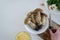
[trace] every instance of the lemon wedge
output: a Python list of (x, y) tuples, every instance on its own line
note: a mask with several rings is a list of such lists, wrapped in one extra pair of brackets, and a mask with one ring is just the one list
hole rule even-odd
[(30, 35), (26, 32), (20, 32), (22, 33), (18, 33), (17, 37), (16, 35), (16, 40), (30, 40)]

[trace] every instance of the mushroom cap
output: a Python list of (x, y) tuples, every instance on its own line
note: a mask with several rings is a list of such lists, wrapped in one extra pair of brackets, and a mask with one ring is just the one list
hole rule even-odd
[(39, 8), (37, 8), (33, 11), (36, 12), (42, 12), (43, 10)]

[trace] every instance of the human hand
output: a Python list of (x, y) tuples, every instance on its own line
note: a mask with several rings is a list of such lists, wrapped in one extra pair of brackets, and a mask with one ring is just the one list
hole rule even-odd
[(54, 34), (50, 29), (49, 29), (51, 37), (51, 40), (60, 40), (60, 28), (58, 28)]

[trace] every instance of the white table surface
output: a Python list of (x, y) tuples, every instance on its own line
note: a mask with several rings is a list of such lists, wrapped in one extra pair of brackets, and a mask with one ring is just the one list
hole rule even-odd
[[(48, 15), (47, 7), (42, 7), (40, 6), (40, 2), (44, 2), (45, 4), (45, 1), (44, 0), (40, 1), (42, 0), (0, 0), (0, 40), (15, 40), (15, 38), (17, 34), (18, 33), (22, 31), (27, 31), (24, 27), (24, 17), (26, 16), (27, 12), (28, 12), (36, 8), (43, 8), (41, 9), (45, 10), (45, 13), (46, 11)], [(59, 13), (56, 15), (52, 15), (52, 20), (53, 20), (59, 24), (60, 24), (60, 15), (58, 15)], [(33, 37), (32, 40), (40, 40), (39, 36), (38, 38), (37, 35), (31, 34), (32, 38)], [(53, 11), (52, 13), (54, 13)], [(55, 13), (57, 13), (56, 11)], [(34, 36), (32, 36), (32, 35), (33, 35)]]

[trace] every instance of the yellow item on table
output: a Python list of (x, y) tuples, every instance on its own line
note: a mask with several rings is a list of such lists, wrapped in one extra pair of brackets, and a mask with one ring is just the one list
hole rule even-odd
[(21, 32), (20, 34), (19, 32), (16, 38), (16, 40), (30, 40), (30, 35), (26, 32)]

